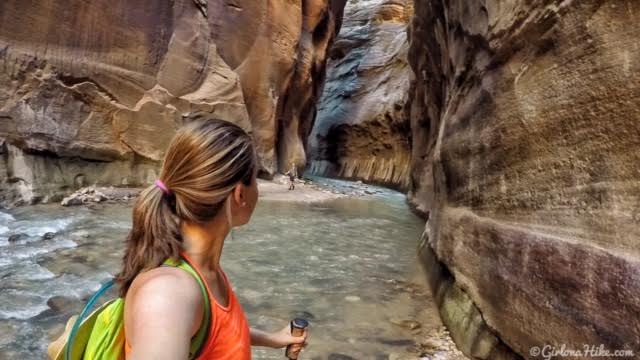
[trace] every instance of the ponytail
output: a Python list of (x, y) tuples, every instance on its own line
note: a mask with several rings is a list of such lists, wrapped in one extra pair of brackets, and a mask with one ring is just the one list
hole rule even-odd
[(179, 219), (175, 213), (175, 197), (170, 194), (165, 194), (158, 186), (154, 185), (145, 189), (136, 200), (133, 211), (133, 224), (126, 241), (128, 245), (123, 260), (124, 265), (122, 270), (116, 277), (116, 281), (119, 285), (121, 297), (125, 295), (134, 279), (139, 273), (159, 266), (168, 258), (178, 259), (182, 246), (182, 238)]

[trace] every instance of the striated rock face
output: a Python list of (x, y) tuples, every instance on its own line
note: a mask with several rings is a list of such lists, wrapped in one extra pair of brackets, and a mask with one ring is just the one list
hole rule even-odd
[(344, 23), (331, 51), (324, 91), (319, 103), (316, 121), (309, 140), (309, 148), (311, 171), (317, 174), (359, 179), (407, 188), (409, 179), (410, 135), (409, 123), (404, 106), (408, 99), (410, 70), (407, 61), (408, 42), (406, 29), (413, 12), (413, 0), (350, 0), (345, 8)]
[(263, 174), (271, 176), (277, 171), (284, 172), (290, 168), (290, 163), (295, 162), (301, 169), (306, 163), (305, 145), (312, 123), (317, 99), (324, 79), (327, 51), (341, 24), (342, 13), (346, 0), (300, 0), (294, 1), (272, 0), (268, 1), (216, 1), (212, 12), (225, 14), (212, 20), (214, 37), (221, 56), (239, 75), (243, 93), (251, 119), (253, 134), (261, 160)]
[(640, 351), (640, 150), (640, 26), (640, 2), (632, 0), (608, 1), (459, 1), (417, 0), (411, 30), (409, 59), (415, 74), (411, 96), (412, 161), (410, 199), (428, 218), (424, 244), (451, 273), (457, 284), (474, 302), (490, 329), (513, 350), (529, 359), (530, 347), (549, 345), (581, 350), (585, 344)]
[(165, 149), (178, 126), (185, 121), (200, 118), (222, 118), (234, 121), (252, 133), (256, 141), (263, 174), (269, 176), (293, 160), (304, 165), (305, 157), (303, 143), (311, 125), (313, 104), (323, 79), (326, 50), (339, 26), (344, 0), (196, 1), (191, 0), (130, 2), (124, 1), (70, 1), (50, 0), (35, 2), (8, 0), (0, 3), (0, 141), (2, 146), (0, 202), (31, 202), (59, 196), (56, 191), (87, 184), (135, 185), (147, 183), (155, 177)]

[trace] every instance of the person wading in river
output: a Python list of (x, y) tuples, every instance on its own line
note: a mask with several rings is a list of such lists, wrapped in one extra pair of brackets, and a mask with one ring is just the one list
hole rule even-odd
[(294, 162), (291, 162), (291, 166), (290, 170), (284, 175), (288, 175), (290, 180), (290, 185), (288, 190), (294, 190), (295, 188), (295, 180), (297, 177), (297, 169)]
[(289, 325), (279, 331), (270, 333), (250, 328), (240, 304), (220, 263), (225, 238), (233, 227), (247, 224), (253, 212), (258, 198), (256, 175), (257, 169), (256, 155), (250, 136), (238, 126), (221, 120), (192, 122), (178, 131), (167, 150), (159, 179), (141, 193), (133, 208), (133, 227), (129, 234), (121, 272), (116, 277), (121, 296), (125, 298), (124, 324), (126, 359), (188, 359), (190, 342), (204, 321), (205, 304), (200, 285), (193, 275), (177, 267), (161, 265), (168, 259), (185, 260), (199, 273), (205, 284), (210, 304), (210, 317), (208, 336), (199, 352), (198, 359), (251, 359), (250, 345), (278, 348), (305, 342), (307, 335), (292, 337)]

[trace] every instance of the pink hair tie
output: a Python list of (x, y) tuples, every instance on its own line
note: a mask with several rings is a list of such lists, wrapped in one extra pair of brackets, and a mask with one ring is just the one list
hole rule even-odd
[(160, 180), (158, 179), (156, 180), (155, 181), (155, 185), (162, 190), (164, 194), (168, 195), (171, 193), (167, 186)]

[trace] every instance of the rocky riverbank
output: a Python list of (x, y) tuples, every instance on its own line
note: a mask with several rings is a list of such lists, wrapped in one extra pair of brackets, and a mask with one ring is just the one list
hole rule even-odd
[[(379, 194), (383, 191), (375, 186), (365, 184), (360, 181), (352, 183), (348, 182), (338, 182), (316, 181), (309, 178), (295, 179), (295, 190), (289, 190), (289, 178), (281, 175), (276, 175), (273, 180), (258, 179), (258, 183), (260, 199), (275, 201), (302, 202), (318, 202), (347, 197), (361, 197)], [(135, 199), (144, 188), (99, 187), (90, 186), (78, 190), (64, 198), (60, 204), (64, 206), (89, 205), (99, 203), (127, 203)]]
[(64, 198), (61, 203), (62, 206), (67, 206), (82, 205), (90, 203), (113, 202), (127, 202), (137, 197), (141, 191), (141, 188), (126, 188), (104, 187), (85, 187)]

